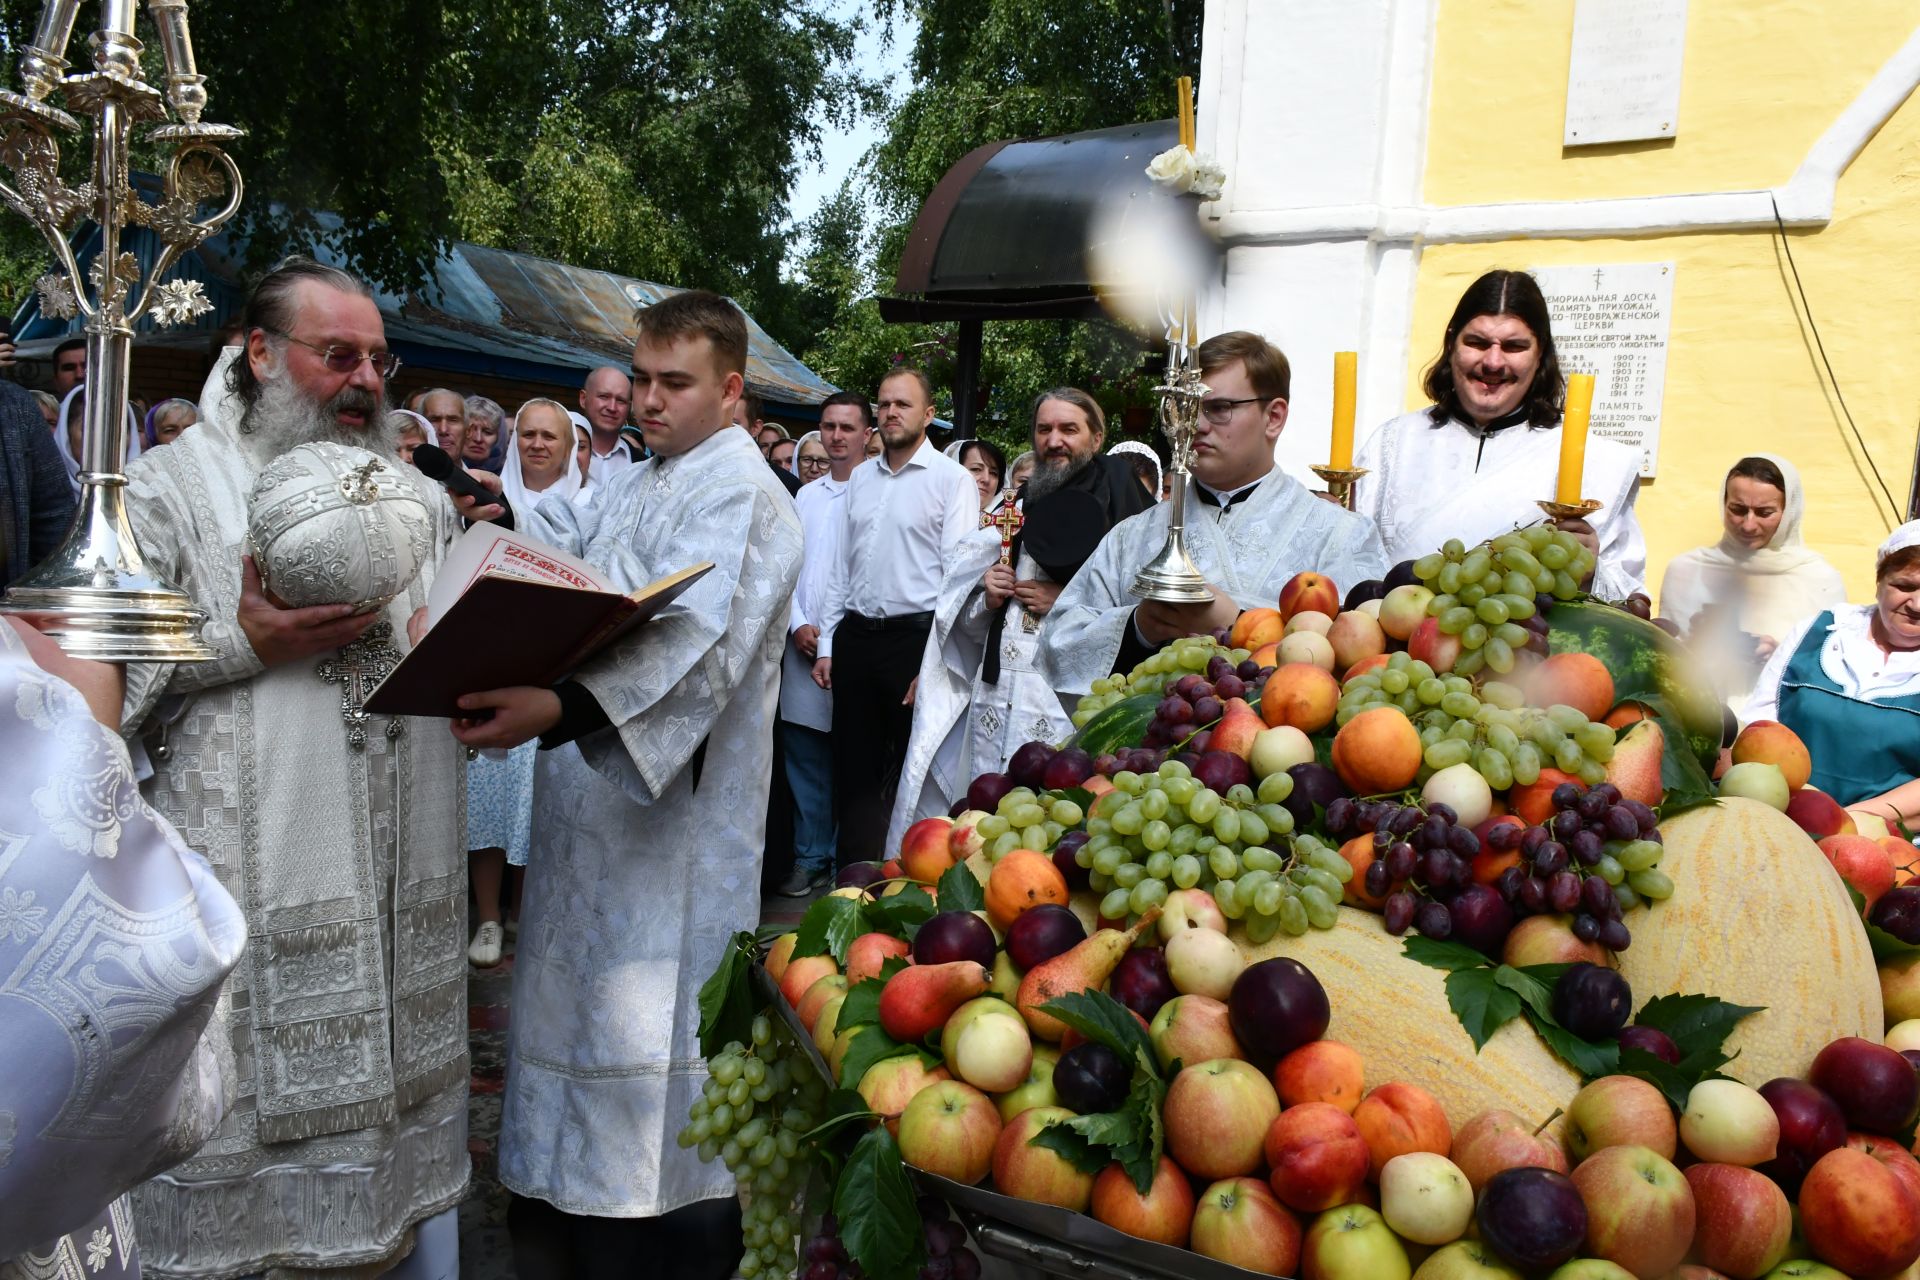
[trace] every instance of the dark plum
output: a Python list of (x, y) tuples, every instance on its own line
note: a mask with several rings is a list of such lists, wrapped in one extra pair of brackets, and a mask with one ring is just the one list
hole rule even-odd
[(1563, 973), (1553, 989), (1552, 1008), (1554, 1017), (1564, 1028), (1585, 1039), (1596, 1041), (1614, 1036), (1624, 1027), (1632, 1009), (1632, 994), (1627, 980), (1614, 970), (1580, 961)]
[(1512, 912), (1496, 890), (1485, 884), (1471, 884), (1454, 896), (1448, 907), (1452, 920), (1452, 938), (1491, 956), (1498, 956), (1513, 923)]
[(976, 777), (968, 787), (966, 799), (968, 808), (988, 813), (996, 812), (1000, 800), (1016, 786), (1013, 780), (1005, 773), (987, 773)]
[(1776, 1157), (1756, 1167), (1793, 1197), (1811, 1166), (1829, 1152), (1847, 1143), (1847, 1121), (1838, 1103), (1823, 1090), (1798, 1078), (1780, 1077), (1761, 1085), (1759, 1091), (1775, 1112), (1780, 1128)]
[(1076, 830), (1065, 833), (1056, 844), (1051, 854), (1051, 860), (1066, 879), (1070, 892), (1086, 891), (1090, 886), (1090, 874), (1088, 869), (1079, 866), (1075, 854), (1090, 838), (1084, 830)]
[(1044, 772), (1056, 752), (1050, 744), (1038, 741), (1030, 741), (1016, 750), (1008, 765), (1007, 774), (1012, 780), (1014, 786), (1022, 786), (1037, 790), (1043, 787)]
[(1048, 790), (1064, 790), (1080, 786), (1094, 774), (1093, 762), (1088, 753), (1078, 747), (1068, 747), (1055, 754), (1045, 767), (1042, 775), (1044, 787)]
[(1342, 604), (1342, 611), (1350, 611), (1355, 609), (1361, 604), (1369, 600), (1384, 598), (1389, 589), (1386, 583), (1380, 580), (1362, 580), (1350, 588)]
[(1902, 885), (1886, 891), (1875, 904), (1868, 917), (1872, 923), (1908, 944), (1920, 943), (1920, 886)]
[(1163, 951), (1160, 947), (1143, 947), (1130, 950), (1115, 969), (1110, 980), (1110, 991), (1114, 998), (1150, 1022), (1162, 1005), (1179, 994), (1172, 982)]
[(1578, 1189), (1568, 1176), (1545, 1168), (1516, 1168), (1495, 1173), (1483, 1187), (1476, 1215), (1481, 1239), (1503, 1258), (1528, 1273), (1544, 1273), (1573, 1257), (1585, 1240), (1588, 1214)]
[(1086, 1115), (1116, 1110), (1126, 1099), (1131, 1083), (1131, 1071), (1117, 1053), (1100, 1043), (1089, 1041), (1076, 1046), (1061, 1055), (1054, 1069), (1052, 1080), (1055, 1093), (1061, 1105), (1081, 1115)]
[(1200, 763), (1194, 770), (1194, 778), (1203, 785), (1223, 794), (1234, 785), (1250, 785), (1253, 781), (1251, 768), (1246, 761), (1229, 752), (1208, 750), (1202, 754)]
[(1075, 913), (1063, 905), (1044, 903), (1030, 908), (1017, 917), (1006, 932), (1006, 950), (1013, 962), (1024, 971), (1071, 949), (1087, 937), (1085, 928)]
[(1272, 1063), (1300, 1046), (1323, 1038), (1330, 1019), (1330, 1005), (1324, 988), (1312, 972), (1296, 960), (1282, 956), (1249, 965), (1234, 982), (1229, 995), (1230, 1020), (1237, 1040), (1257, 1057)]
[(1621, 1049), (1637, 1049), (1651, 1054), (1670, 1064), (1679, 1064), (1682, 1056), (1675, 1042), (1665, 1033), (1656, 1028), (1636, 1025), (1623, 1028), (1618, 1036)]
[(1382, 582), (1388, 592), (1399, 586), (1415, 584), (1420, 581), (1414, 571), (1415, 560), (1409, 559), (1395, 564), (1388, 570)]
[(1350, 798), (1350, 793), (1333, 769), (1317, 763), (1304, 763), (1290, 767), (1288, 772), (1294, 783), (1294, 789), (1283, 804), (1294, 817), (1296, 831), (1309, 831), (1317, 822), (1316, 805), (1324, 809), (1337, 799)]
[(950, 805), (948, 818), (957, 818), (963, 813), (968, 811), (970, 807), (967, 799), (964, 795)]
[(915, 936), (911, 950), (915, 963), (924, 965), (961, 961), (970, 961), (992, 968), (996, 949), (992, 927), (972, 912), (941, 912), (928, 919)]
[(886, 877), (880, 863), (868, 861), (852, 863), (838, 872), (836, 879), (836, 888), (866, 888)]

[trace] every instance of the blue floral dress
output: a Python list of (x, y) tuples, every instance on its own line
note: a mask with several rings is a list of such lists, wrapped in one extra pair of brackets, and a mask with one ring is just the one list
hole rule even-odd
[(534, 768), (539, 745), (536, 739), (511, 750), (503, 760), (481, 755), (470, 762), (467, 772), (469, 849), (503, 848), (511, 865), (525, 867), (531, 831)]

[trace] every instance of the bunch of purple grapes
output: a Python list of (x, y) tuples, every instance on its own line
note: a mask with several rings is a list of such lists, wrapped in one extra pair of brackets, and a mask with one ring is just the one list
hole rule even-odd
[[(966, 1247), (967, 1234), (963, 1225), (953, 1220), (947, 1202), (935, 1196), (921, 1196), (918, 1202), (927, 1261), (918, 1271), (918, 1280), (978, 1280), (982, 1269), (978, 1257)], [(858, 1264), (851, 1261), (839, 1236), (834, 1215), (825, 1215), (818, 1231), (808, 1242), (802, 1252), (803, 1264), (799, 1280), (863, 1280), (865, 1274)]]
[(1327, 806), (1326, 821), (1330, 833), (1343, 840), (1372, 833), (1375, 857), (1364, 872), (1363, 885), (1370, 898), (1382, 899), (1385, 928), (1397, 937), (1411, 927), (1430, 939), (1455, 939), (1487, 952), (1498, 950), (1513, 922), (1512, 910), (1501, 896), (1473, 879), (1473, 862), (1481, 851), (1481, 841), (1471, 828), (1460, 824), (1455, 810), (1442, 802), (1426, 807), (1342, 798)]
[(1216, 655), (1209, 660), (1204, 673), (1186, 673), (1168, 687), (1143, 738), (1143, 747), (1160, 749), (1185, 743), (1190, 751), (1205, 752), (1210, 734), (1207, 728), (1222, 717), (1227, 700), (1235, 698), (1257, 701), (1262, 682), (1275, 669), (1248, 658), (1235, 665), (1228, 658)]
[(1110, 778), (1119, 771), (1128, 770), (1143, 774), (1156, 771), (1169, 754), (1167, 750), (1148, 747), (1123, 748), (1115, 752), (1094, 757), (1094, 772)]
[(1574, 935), (1616, 951), (1627, 949), (1632, 938), (1622, 919), (1623, 905), (1614, 885), (1630, 879), (1620, 859), (1638, 846), (1661, 844), (1657, 815), (1645, 803), (1623, 798), (1617, 787), (1603, 782), (1590, 789), (1565, 781), (1552, 792), (1553, 816), (1546, 824), (1524, 827), (1509, 822), (1489, 831), (1487, 845), (1500, 852), (1518, 851), (1521, 863), (1502, 872), (1494, 886), (1518, 917), (1547, 913), (1572, 914)]
[(1519, 624), (1530, 633), (1524, 650), (1543, 658), (1550, 655), (1548, 614), (1556, 598), (1550, 594), (1540, 594), (1535, 596), (1535, 612), (1527, 618), (1519, 620)]

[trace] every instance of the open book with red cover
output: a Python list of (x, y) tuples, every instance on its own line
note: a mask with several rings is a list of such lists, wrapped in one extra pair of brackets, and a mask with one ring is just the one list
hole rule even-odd
[(367, 698), (364, 710), (380, 715), (459, 716), (457, 698), (466, 694), (513, 686), (552, 686), (595, 654), (653, 616), (714, 567), (709, 561), (694, 565), (628, 594), (614, 589), (588, 564), (518, 533), (483, 522), (472, 527), (449, 552), (438, 573), (427, 603), (429, 631)]

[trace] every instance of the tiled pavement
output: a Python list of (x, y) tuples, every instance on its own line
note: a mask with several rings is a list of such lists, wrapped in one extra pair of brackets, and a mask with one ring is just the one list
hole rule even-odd
[[(460, 1207), (461, 1280), (512, 1280), (514, 1272), (506, 1226), (507, 1195), (497, 1180), (495, 1148), (499, 1130), (505, 1061), (505, 1046), (514, 959), (514, 939), (508, 938), (502, 963), (491, 970), (469, 970), (469, 1035), (472, 1066), (469, 1107), (469, 1149), (473, 1165), (473, 1177), (468, 1198)], [(763, 895), (762, 923), (798, 923), (809, 901), (768, 895)]]

